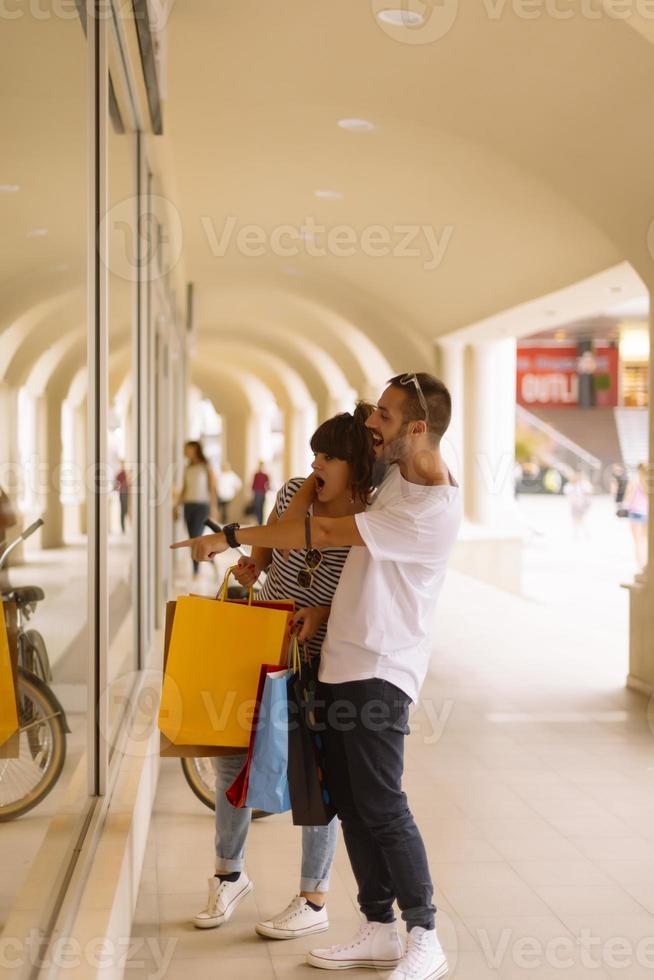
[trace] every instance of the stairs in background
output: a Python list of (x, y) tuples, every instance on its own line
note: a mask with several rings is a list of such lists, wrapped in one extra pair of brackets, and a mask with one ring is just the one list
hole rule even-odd
[(603, 467), (622, 462), (623, 458), (622, 449), (614, 412), (621, 411), (633, 412), (641, 410), (615, 410), (611, 408), (603, 408), (581, 409), (575, 408), (551, 409), (534, 406), (530, 406), (531, 413), (600, 460)]
[(617, 429), (625, 466), (630, 469), (635, 469), (639, 463), (648, 461), (649, 444), (648, 427), (648, 408), (618, 408), (614, 410)]

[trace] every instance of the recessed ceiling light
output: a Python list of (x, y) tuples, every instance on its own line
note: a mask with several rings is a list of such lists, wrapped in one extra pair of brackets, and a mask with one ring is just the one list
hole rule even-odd
[(45, 237), (48, 233), (48, 229), (44, 228), (35, 228), (30, 231), (27, 236), (28, 238), (39, 237)]
[(338, 119), (338, 126), (344, 129), (358, 131), (370, 131), (376, 128), (374, 124), (367, 120), (355, 118)]
[(20, 186), (16, 184), (0, 184), (0, 192), (5, 193), (13, 193), (17, 192), (20, 188)]
[(400, 27), (414, 27), (422, 25), (425, 21), (424, 16), (418, 12), (404, 9), (388, 9), (377, 12), (378, 21)]
[(313, 193), (316, 198), (327, 199), (342, 199), (343, 196), (341, 192), (334, 190), (325, 189), (323, 190), (315, 190)]

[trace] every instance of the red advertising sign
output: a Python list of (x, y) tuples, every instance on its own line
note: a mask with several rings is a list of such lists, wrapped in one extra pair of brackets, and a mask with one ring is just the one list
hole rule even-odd
[[(556, 407), (577, 407), (579, 403), (579, 357), (575, 345), (558, 345), (554, 347), (518, 347), (517, 360), (517, 403), (527, 408), (539, 406)], [(594, 350), (595, 403), (599, 407), (616, 407), (618, 403), (618, 349), (610, 347), (599, 347)]]

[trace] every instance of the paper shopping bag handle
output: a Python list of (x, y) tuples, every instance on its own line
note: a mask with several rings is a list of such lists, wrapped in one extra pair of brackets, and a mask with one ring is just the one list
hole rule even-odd
[[(237, 570), (238, 566), (234, 565), (227, 569), (223, 582), (216, 597), (219, 601), (230, 601), (227, 596), (229, 579), (232, 574)], [(252, 605), (253, 597), (253, 588), (251, 585), (248, 590), (248, 605)]]
[(300, 671), (300, 646), (297, 637), (293, 635), (290, 642), (287, 666), (289, 668), (297, 675)]

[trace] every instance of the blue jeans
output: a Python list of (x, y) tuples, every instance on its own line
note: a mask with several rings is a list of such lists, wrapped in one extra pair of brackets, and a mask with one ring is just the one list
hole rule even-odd
[(254, 491), (254, 510), (258, 525), (264, 524), (264, 511), (266, 494), (262, 491)]
[[(210, 516), (210, 504), (201, 502), (185, 502), (183, 507), (184, 517), (188, 532), (189, 538), (198, 537), (204, 533), (204, 521)], [(193, 569), (196, 574), (199, 569), (199, 563), (192, 559)]]
[[(233, 756), (218, 756), (213, 758), (216, 775), (216, 808), (215, 812), (216, 828), (215, 841), (216, 869), (223, 873), (243, 871), (245, 847), (252, 814), (251, 808), (234, 808), (224, 794), (239, 773), (247, 758), (246, 753)], [(299, 892), (327, 892), (329, 888), (329, 879), (338, 837), (338, 819), (334, 818), (327, 826), (302, 827), (302, 864)]]

